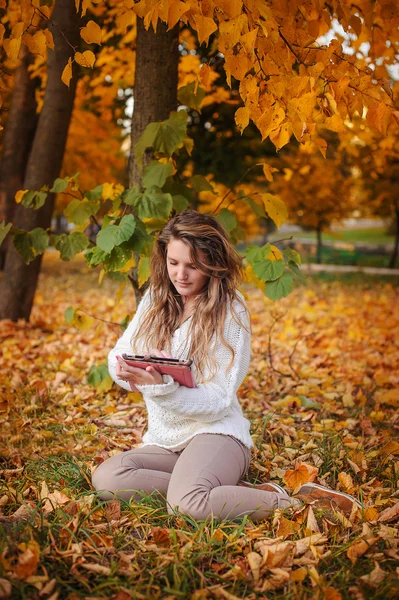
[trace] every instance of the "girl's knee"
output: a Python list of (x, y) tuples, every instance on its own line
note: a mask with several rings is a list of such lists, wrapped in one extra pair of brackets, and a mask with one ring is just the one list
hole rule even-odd
[(211, 512), (208, 501), (209, 491), (196, 490), (186, 494), (177, 495), (168, 489), (167, 500), (167, 506), (168, 514), (172, 515), (177, 512), (190, 517), (196, 520), (202, 520), (210, 516)]

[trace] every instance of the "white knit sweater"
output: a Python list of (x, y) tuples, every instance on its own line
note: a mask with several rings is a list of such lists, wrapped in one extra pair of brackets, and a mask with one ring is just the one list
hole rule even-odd
[[(237, 391), (245, 377), (249, 366), (251, 342), (250, 335), (243, 327), (238, 326), (234, 320), (228, 306), (223, 335), (235, 351), (234, 362), (226, 374), (226, 369), (231, 359), (231, 353), (219, 339), (214, 356), (219, 366), (216, 374), (211, 380), (192, 389), (181, 385), (169, 375), (163, 375), (163, 384), (136, 386), (142, 394), (148, 411), (148, 429), (143, 438), (143, 445), (155, 445), (176, 451), (183, 449), (195, 435), (206, 433), (232, 435), (250, 448), (253, 444), (249, 431), (249, 422), (243, 415), (237, 396)], [(116, 355), (132, 352), (130, 340), (134, 336), (150, 302), (150, 290), (146, 291), (131, 322), (108, 356), (108, 369), (112, 379), (124, 389), (131, 391), (130, 384), (116, 377)], [(188, 358), (190, 327), (191, 320), (187, 319), (173, 334), (171, 353), (173, 357)], [(249, 328), (249, 317), (237, 300), (234, 306), (242, 322)], [(138, 347), (138, 354), (150, 349)], [(193, 374), (197, 381), (198, 373), (193, 365)], [(205, 379), (210, 374), (205, 371)]]

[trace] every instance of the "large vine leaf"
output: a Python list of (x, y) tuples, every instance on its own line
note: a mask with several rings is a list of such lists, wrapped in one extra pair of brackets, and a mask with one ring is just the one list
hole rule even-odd
[(69, 221), (77, 225), (82, 225), (87, 221), (89, 217), (97, 213), (100, 207), (100, 201), (96, 201), (73, 199), (68, 205), (64, 211), (64, 215), (68, 218)]
[(254, 263), (253, 268), (254, 272), (258, 278), (264, 281), (273, 281), (281, 277), (283, 273), (285, 268), (285, 264), (283, 260), (272, 261), (267, 259)]
[(80, 232), (74, 232), (67, 234), (53, 235), (51, 239), (52, 244), (60, 253), (60, 258), (65, 261), (69, 261), (77, 254), (82, 251), (86, 249), (89, 244), (89, 240), (85, 234)]
[(43, 228), (36, 228), (29, 232), (19, 232), (14, 235), (14, 241), (13, 239), (14, 246), (27, 265), (39, 255), (42, 254), (49, 244), (49, 235)]
[(170, 118), (161, 122), (150, 123), (146, 128), (142, 136), (135, 146), (135, 154), (139, 165), (142, 166), (142, 156), (147, 148), (153, 148), (154, 152), (158, 152), (170, 157), (173, 153), (183, 142), (186, 136), (187, 122), (187, 113), (184, 111), (172, 112)]
[(12, 223), (8, 223), (6, 226), (4, 219), (0, 224), (0, 247), (12, 227)]
[(106, 252), (110, 252), (114, 247), (119, 245), (123, 242), (128, 240), (133, 235), (136, 225), (136, 224), (133, 214), (123, 216), (118, 226), (115, 224), (107, 225), (100, 230), (97, 235), (97, 245)]
[(158, 161), (151, 161), (145, 169), (142, 181), (144, 188), (148, 189), (154, 186), (160, 187), (161, 189), (166, 182), (167, 178), (171, 176), (173, 169), (173, 165), (171, 162), (167, 163), (162, 163)]
[(177, 94), (178, 100), (184, 105), (193, 109), (199, 110), (201, 103), (205, 96), (205, 89), (197, 85), (197, 82), (194, 81), (186, 85), (179, 88)]
[(275, 301), (287, 296), (291, 293), (293, 286), (293, 279), (291, 273), (284, 273), (282, 276), (274, 281), (267, 282), (265, 288), (265, 292), (267, 297), (272, 300)]
[(140, 219), (159, 218), (167, 219), (171, 211), (173, 204), (173, 202), (171, 194), (162, 192), (162, 190), (156, 186), (141, 193), (137, 186), (126, 191), (123, 199), (125, 203), (133, 207), (135, 212)]
[(215, 217), (218, 221), (229, 234), (237, 227), (237, 221), (236, 216), (232, 212), (225, 208), (222, 208), (221, 210)]
[(47, 198), (47, 192), (43, 191), (25, 191), (23, 190), (16, 193), (15, 198), (16, 202), (21, 204), (27, 208), (31, 208), (35, 210), (41, 208), (44, 204)]

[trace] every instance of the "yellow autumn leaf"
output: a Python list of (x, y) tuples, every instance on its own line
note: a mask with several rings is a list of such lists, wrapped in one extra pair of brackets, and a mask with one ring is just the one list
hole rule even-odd
[(43, 31), (41, 30), (34, 35), (31, 35), (27, 33), (24, 36), (24, 43), (28, 46), (29, 50), (32, 54), (38, 54), (44, 57), (46, 55), (47, 39)]
[(23, 21), (16, 23), (12, 28), (12, 38), (21, 38), (25, 30), (25, 23)]
[(93, 52), (88, 50), (87, 50), (82, 53), (78, 52), (75, 53), (74, 60), (79, 64), (84, 67), (88, 67), (92, 68), (95, 62), (95, 56)]
[(375, 400), (380, 403), (390, 406), (399, 407), (399, 388), (394, 389), (389, 389), (391, 390), (383, 389), (378, 390), (375, 394)]
[(6, 53), (10, 61), (15, 62), (17, 61), (19, 53), (21, 46), (21, 37), (17, 37), (19, 38), (11, 39), (4, 39), (3, 46)]
[(228, 73), (238, 80), (242, 80), (248, 72), (253, 66), (251, 62), (246, 55), (230, 55), (225, 61), (225, 68)]
[(86, 331), (90, 329), (93, 325), (95, 321), (96, 320), (92, 317), (88, 315), (84, 314), (76, 314), (72, 322), (73, 325), (78, 329), (82, 331)]
[(236, 111), (235, 116), (235, 120), (236, 124), (240, 131), (242, 133), (244, 129), (248, 126), (249, 122), (250, 110), (246, 107), (241, 107)]
[(343, 489), (347, 492), (352, 493), (354, 488), (352, 477), (349, 473), (342, 472), (338, 474), (338, 479)]
[(80, 34), (82, 38), (86, 43), (90, 44), (92, 43), (101, 44), (101, 38), (102, 34), (100, 26), (92, 20), (90, 20), (85, 27), (81, 28)]
[(72, 79), (72, 60), (70, 56), (66, 65), (63, 70), (61, 77), (61, 79), (65, 85), (69, 88), (71, 77)]
[(18, 190), (15, 195), (15, 199), (16, 203), (21, 203), (22, 200), (24, 196), (29, 190)]
[(124, 186), (122, 184), (118, 184), (106, 182), (102, 184), (102, 196), (104, 200), (108, 199), (113, 200), (119, 196), (124, 190)]
[[(353, 542), (349, 547), (347, 551), (347, 555), (350, 560), (354, 565), (358, 558), (364, 554), (369, 549), (372, 544), (370, 539), (365, 540), (361, 538), (361, 540)], [(379, 538), (371, 538), (375, 541)]]
[(244, 276), (245, 274), (245, 279), (247, 282), (254, 283), (255, 286), (263, 292), (265, 291), (265, 282), (260, 280), (255, 274), (251, 265), (248, 265), (245, 269)]
[(279, 248), (274, 245), (270, 245), (270, 253), (265, 257), (269, 260), (273, 261), (282, 260), (284, 259), (283, 255)]
[(261, 194), (261, 198), (268, 216), (271, 218), (278, 228), (287, 220), (288, 216), (287, 209), (285, 205), (277, 196), (267, 193), (265, 194)]
[(256, 39), (257, 38), (258, 28), (255, 28), (255, 29), (240, 37), (240, 41), (243, 46), (245, 50), (248, 54), (252, 54), (254, 51)]
[(173, 28), (177, 23), (183, 14), (191, 8), (189, 4), (184, 2), (176, 1), (170, 3), (168, 13), (168, 30)]
[(274, 181), (273, 180), (273, 176), (272, 173), (275, 172), (277, 172), (279, 169), (272, 167), (270, 164), (266, 163), (259, 163), (262, 164), (264, 174), (266, 179), (270, 182)]
[(284, 483), (291, 489), (293, 493), (297, 492), (303, 484), (314, 481), (317, 476), (318, 472), (318, 468), (311, 465), (307, 463), (298, 462), (293, 469), (288, 469), (285, 473), (283, 479)]
[(131, 26), (135, 23), (136, 19), (136, 14), (133, 10), (129, 10), (123, 13), (119, 13), (116, 17), (116, 23), (117, 27), (121, 30), (122, 33), (126, 33), (127, 29), (127, 27)]
[(53, 37), (52, 33), (47, 29), (44, 29), (43, 32), (46, 38), (47, 46), (48, 48), (53, 49), (55, 48)]
[(196, 29), (197, 28), (199, 44), (205, 43), (208, 44), (209, 40), (209, 36), (217, 30), (217, 26), (213, 19), (199, 14), (195, 16)]

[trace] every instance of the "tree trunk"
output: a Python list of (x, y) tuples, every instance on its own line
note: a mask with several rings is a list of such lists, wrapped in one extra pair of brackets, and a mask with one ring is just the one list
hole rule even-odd
[[(141, 183), (142, 175), (142, 170), (137, 163), (135, 155), (135, 146), (149, 123), (162, 121), (168, 119), (170, 112), (177, 109), (177, 92), (179, 52), (178, 48), (179, 38), (179, 23), (171, 30), (167, 32), (167, 26), (159, 20), (156, 35), (151, 27), (147, 32), (141, 18), (137, 18), (136, 61), (134, 92), (134, 107), (131, 130), (131, 149), (129, 163), (129, 187)], [(137, 266), (130, 271), (130, 278), (134, 291), (137, 305), (144, 290), (138, 288), (138, 277)], [(151, 161), (153, 151), (149, 150), (143, 158), (143, 167)], [(138, 255), (135, 255), (137, 265), (139, 259)]]
[[(15, 73), (15, 79), (7, 122), (5, 128), (3, 142), (3, 151), (0, 166), (0, 221), (10, 222), (13, 218), (16, 206), (15, 199), (15, 193), (23, 187), (26, 166), (31, 148), (37, 123), (35, 92), (36, 83), (29, 75), (28, 68), (32, 61), (33, 57), (24, 47), (20, 63)], [(0, 249), (0, 270), (3, 269), (10, 237), (6, 238)]]
[(317, 241), (316, 258), (316, 262), (317, 264), (321, 264), (322, 260), (322, 229), (321, 225), (319, 225), (316, 230), (317, 236)]
[[(69, 90), (61, 80), (61, 75), (69, 57), (73, 55), (74, 49), (78, 47), (80, 18), (76, 11), (75, 4), (72, 0), (57, 0), (52, 16), (51, 30), (54, 38), (55, 50), (48, 50), (48, 77), (44, 100), (27, 166), (23, 189), (38, 190), (44, 185), (51, 184), (60, 173), (76, 89), (76, 76), (71, 80)], [(41, 264), (42, 254), (27, 266), (12, 246), (7, 254), (3, 277), (0, 283), (0, 318), (7, 318), (15, 321), (21, 318), (29, 320)], [(16, 210), (13, 226), (29, 231), (37, 227), (50, 228), (54, 199), (51, 194), (43, 207), (38, 210), (28, 209), (19, 204)]]
[[(134, 108), (131, 131), (131, 151), (129, 163), (129, 183), (130, 187), (141, 182), (142, 172), (137, 163), (135, 156), (135, 146), (149, 123), (162, 121), (168, 119), (170, 112), (177, 109), (177, 90), (179, 50), (178, 52), (179, 23), (171, 30), (167, 32), (167, 25), (159, 21), (156, 34), (151, 27), (147, 32), (142, 19), (137, 17), (136, 66), (134, 92)], [(144, 165), (150, 160), (151, 156), (144, 158)]]
[(395, 217), (396, 223), (395, 239), (393, 251), (389, 262), (389, 268), (395, 268), (396, 261), (398, 256), (399, 244), (399, 207), (397, 204), (395, 207)]

